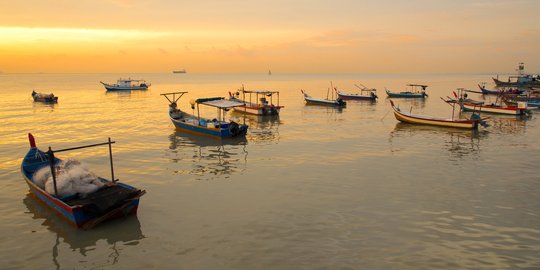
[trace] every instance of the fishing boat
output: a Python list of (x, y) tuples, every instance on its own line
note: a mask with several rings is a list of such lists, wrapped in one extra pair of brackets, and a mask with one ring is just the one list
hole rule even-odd
[(482, 118), (477, 114), (472, 114), (470, 119), (466, 119), (460, 118), (457, 119), (453, 117), (448, 119), (429, 116), (419, 115), (414, 114), (410, 112), (406, 112), (402, 110), (397, 106), (396, 106), (392, 100), (390, 100), (391, 106), (393, 110), (395, 116), (397, 120), (406, 123), (422, 125), (427, 125), (447, 127), (469, 129), (477, 129), (479, 125), (486, 126), (486, 118)]
[[(279, 115), (280, 111), (284, 106), (279, 106), (279, 91), (263, 90), (245, 90), (243, 86), (238, 92), (234, 93), (229, 92), (229, 100), (239, 102), (244, 104), (244, 105), (237, 107), (232, 108), (238, 112), (261, 116), (266, 115)], [(273, 99), (275, 95), (277, 99), (277, 104), (274, 104)]]
[(467, 111), (489, 113), (495, 114), (516, 115), (521, 115), (530, 114), (530, 111), (527, 107), (527, 102), (518, 102), (517, 106), (509, 105), (505, 106), (499, 105), (505, 99), (506, 95), (498, 95), (497, 100), (493, 103), (487, 104), (483, 101), (478, 101), (467, 98), (466, 90), (462, 88), (458, 88), (458, 94), (455, 92), (453, 92), (455, 99), (448, 98), (448, 99), (444, 101), (450, 104), (459, 104), (462, 111)]
[(184, 69), (180, 69), (182, 70), (174, 70), (173, 73), (178, 74), (184, 74), (188, 72)]
[(136, 80), (128, 78), (129, 79), (125, 79), (119, 78), (121, 79), (118, 79), (116, 84), (111, 84), (105, 83), (100, 81), (101, 84), (103, 84), (107, 91), (131, 90), (147, 90), (151, 84), (145, 82), (147, 81), (143, 80)]
[(487, 113), (497, 114), (512, 115), (527, 115), (532, 112), (527, 108), (527, 102), (518, 102), (518, 106), (503, 106), (492, 103), (493, 104), (473, 104), (464, 102), (460, 104), (463, 111), (467, 111)]
[(59, 98), (52, 93), (48, 94), (39, 93), (34, 90), (33, 90), (31, 95), (32, 95), (34, 101), (37, 102), (53, 103), (57, 103)]
[(523, 91), (517, 88), (513, 88), (505, 89), (504, 88), (495, 90), (490, 90), (485, 88), (485, 84), (484, 86), (480, 85), (478, 85), (479, 89), (481, 90), (482, 94), (491, 95), (498, 95), (502, 94), (513, 95), (517, 95), (522, 93)]
[(400, 92), (394, 92), (385, 88), (386, 94), (387, 92), (388, 97), (393, 98), (424, 98), (428, 96), (426, 92), (427, 85), (415, 84), (408, 84), (407, 86), (411, 87), (411, 90), (404, 91)]
[(337, 92), (338, 97), (344, 100), (361, 100), (376, 101), (378, 97), (376, 94), (377, 89), (371, 89), (361, 84), (360, 83), (361, 87), (356, 84), (355, 85), (356, 87), (360, 89), (361, 93), (347, 93), (340, 91), (336, 89), (336, 94)]
[(454, 98), (447, 96), (447, 100), (441, 97), (442, 100), (449, 104), (457, 104), (466, 103), (480, 105), (484, 104), (484, 101), (476, 100), (468, 98), (468, 94), (465, 92), (474, 92), (474, 91), (463, 89), (465, 88), (457, 88), (458, 93), (457, 94), (454, 90), (453, 92)]
[[(44, 152), (38, 149), (32, 134), (28, 134), (30, 145), (30, 149), (22, 161), (21, 172), (33, 195), (57, 214), (65, 219), (77, 228), (89, 229), (107, 220), (137, 213), (139, 200), (146, 192), (118, 181), (114, 176), (112, 156), (112, 142), (109, 137), (108, 142), (57, 150), (52, 150), (50, 146), (48, 151)], [(79, 188), (75, 194), (73, 189), (68, 192), (68, 187), (74, 187), (76, 183), (81, 184), (82, 176), (69, 178), (72, 172), (67, 164), (78, 164), (72, 160), (64, 161), (55, 157), (55, 153), (99, 146), (108, 144), (111, 169), (111, 180), (90, 174), (84, 176), (87, 177), (91, 176), (92, 180)], [(88, 191), (89, 187), (93, 187), (92, 191)]]
[[(177, 102), (186, 92), (173, 92), (161, 94), (163, 96), (169, 101), (169, 116), (172, 122), (178, 131), (193, 133), (199, 135), (208, 136), (220, 139), (245, 136), (247, 132), (248, 126), (244, 124), (239, 124), (233, 121), (225, 121), (225, 115), (228, 110), (245, 105), (244, 103), (232, 100), (228, 100), (223, 97), (200, 98), (192, 101), (190, 106), (193, 110), (197, 109), (197, 113), (190, 114), (183, 111), (178, 108)], [(210, 119), (201, 117), (200, 112), (199, 105), (203, 105), (217, 108), (218, 114), (216, 118)]]
[(301, 90), (302, 94), (304, 95), (304, 99), (306, 103), (306, 105), (314, 105), (329, 106), (344, 107), (346, 106), (346, 102), (341, 98), (333, 99), (328, 99), (330, 98), (324, 99), (316, 98), (312, 97), (303, 90)]
[(500, 87), (540, 87), (540, 74), (524, 74), (524, 63), (519, 63), (517, 71), (518, 71), (518, 74), (509, 76), (507, 81), (503, 81), (499, 80), (499, 76), (497, 74), (497, 78), (492, 78), (496, 85)]

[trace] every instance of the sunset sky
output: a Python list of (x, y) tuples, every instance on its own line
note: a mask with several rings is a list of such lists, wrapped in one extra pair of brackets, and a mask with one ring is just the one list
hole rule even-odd
[(186, 69), (191, 73), (225, 73), (238, 72), (253, 73), (266, 72), (269, 68), (275, 73), (491, 73), (513, 72), (519, 62), (525, 62), (526, 72), (540, 73), (540, 1), (536, 0), (411, 0), (407, 1), (385, 0), (372, 1), (352, 0), (323, 1), (319, 0), (230, 1), (207, 0), (189, 1), (157, 0), (80, 0), (74, 1), (60, 0), (38, 1), (0, 1), (0, 71), (8, 73), (23, 72), (169, 72), (175, 69)]

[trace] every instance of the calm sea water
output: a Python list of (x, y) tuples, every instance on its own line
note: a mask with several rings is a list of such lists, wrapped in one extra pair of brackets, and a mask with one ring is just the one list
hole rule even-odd
[[(427, 100), (397, 100), (400, 106), (421, 114), (450, 117), (452, 108), (440, 100), (459, 87), (475, 89), (477, 83), (490, 80), (490, 75), (234, 75), (171, 74), (129, 74), (133, 78), (144, 78), (153, 84), (148, 91), (107, 93), (98, 81), (113, 82), (124, 74), (0, 74), (0, 216), (0, 269), (15, 269), (305, 269), (499, 269), (540, 268), (540, 179), (538, 175), (540, 124), (537, 114), (525, 119), (493, 115), (489, 127), (476, 132), (434, 127), (420, 127), (397, 123), (383, 89), (403, 90), (408, 82), (429, 84)], [(126, 182), (149, 192), (141, 199), (138, 216), (103, 224), (90, 231), (75, 230), (34, 200), (19, 171), (21, 160), (28, 149), (27, 135), (33, 133), (40, 147), (61, 148), (106, 141), (109, 136), (117, 142), (113, 147), (116, 176)], [(250, 128), (246, 139), (221, 142), (176, 132), (167, 115), (167, 101), (158, 94), (175, 91), (189, 91), (179, 105), (189, 112), (189, 100), (200, 97), (221, 96), (240, 88), (243, 83), (247, 89), (271, 89), (280, 91), (280, 104), (285, 106), (280, 117), (270, 119), (246, 118)], [(354, 91), (355, 82), (378, 88), (378, 103), (352, 102), (343, 110), (304, 105), (300, 89), (308, 91), (312, 96), (325, 97), (331, 82), (344, 91)], [(83, 161), (97, 174), (109, 176), (107, 150), (97, 148), (61, 154), (61, 158), (74, 157)], [(31, 90), (53, 93), (60, 97), (58, 104), (50, 105), (32, 102)], [(216, 114), (213, 109), (202, 112), (211, 118)], [(242, 116), (228, 113), (242, 122)]]

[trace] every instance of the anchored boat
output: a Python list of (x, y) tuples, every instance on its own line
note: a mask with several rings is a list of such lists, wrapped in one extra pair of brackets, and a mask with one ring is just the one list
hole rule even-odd
[(151, 84), (148, 83), (144, 80), (136, 80), (128, 78), (129, 79), (120, 79), (122, 78), (118, 79), (116, 84), (111, 84), (105, 83), (100, 81), (101, 84), (103, 84), (107, 91), (131, 90), (147, 90)]
[[(140, 199), (146, 192), (129, 185), (120, 182), (114, 178), (112, 155), (112, 149), (111, 144), (116, 143), (109, 138), (108, 142), (57, 150), (52, 150), (50, 146), (48, 151), (44, 152), (38, 149), (33, 136), (29, 134), (30, 149), (22, 161), (21, 170), (25, 180), (29, 187), (32, 194), (40, 201), (77, 228), (89, 229), (107, 220), (132, 214), (136, 214)], [(89, 172), (72, 177), (81, 169), (71, 170), (81, 163), (75, 160), (64, 161), (55, 157), (55, 153), (97, 146), (108, 145), (111, 168), (111, 180), (96, 176)]]
[(504, 89), (490, 90), (485, 88), (485, 84), (484, 86), (480, 85), (478, 85), (479, 89), (481, 90), (482, 94), (491, 95), (499, 95), (503, 94), (512, 95), (517, 95), (522, 93), (523, 91), (519, 89), (516, 88)]
[(48, 94), (39, 93), (34, 90), (33, 90), (31, 95), (32, 95), (34, 101), (37, 102), (53, 103), (57, 103), (59, 98), (52, 93)]
[[(279, 91), (263, 90), (245, 90), (243, 86), (239, 91), (234, 94), (229, 92), (229, 100), (239, 102), (245, 104), (241, 106), (235, 107), (234, 106), (234, 110), (238, 112), (261, 116), (266, 115), (279, 115), (280, 111), (284, 106), (279, 106)], [(274, 105), (273, 98), (275, 95), (277, 98), (277, 103)], [(240, 99), (240, 94), (242, 96)]]
[(385, 88), (386, 94), (387, 92), (388, 97), (393, 98), (424, 98), (428, 96), (426, 92), (427, 85), (415, 84), (408, 84), (407, 86), (411, 87), (411, 90), (404, 91), (400, 92), (394, 92)]
[(344, 107), (346, 106), (346, 102), (342, 99), (338, 97), (337, 99), (321, 99), (312, 97), (309, 95), (303, 90), (301, 90), (302, 94), (304, 95), (304, 99), (306, 103), (306, 105), (314, 105), (329, 106)]
[[(197, 114), (190, 114), (183, 111), (178, 108), (177, 102), (186, 92), (174, 92), (161, 94), (163, 96), (169, 101), (169, 116), (176, 129), (180, 131), (194, 133), (200, 135), (209, 136), (220, 139), (245, 136), (247, 132), (248, 126), (244, 124), (239, 124), (233, 121), (225, 121), (225, 113), (232, 108), (244, 106), (244, 103), (232, 100), (227, 100), (223, 97), (200, 98), (192, 102), (191, 106), (193, 110), (197, 109)], [(216, 118), (211, 119), (201, 117), (200, 112), (199, 105), (203, 105), (217, 108), (218, 114)]]
[(362, 100), (375, 101), (378, 97), (376, 94), (377, 89), (371, 89), (361, 84), (360, 83), (361, 87), (355, 84), (356, 87), (360, 89), (361, 93), (347, 93), (340, 91), (336, 89), (336, 94), (337, 92), (338, 97), (344, 100)]
[(458, 128), (471, 129), (477, 129), (479, 125), (486, 125), (485, 120), (488, 118), (482, 118), (477, 114), (472, 114), (470, 119), (458, 118), (457, 119), (453, 117), (448, 119), (446, 118), (433, 117), (431, 116), (417, 115), (410, 112), (403, 111), (390, 100), (391, 106), (395, 115), (396, 119), (402, 122), (413, 124), (438, 126)]
[(497, 74), (497, 78), (492, 78), (496, 85), (500, 87), (540, 87), (540, 74), (532, 75), (534, 74), (526, 74), (522, 71), (524, 71), (524, 63), (519, 63), (517, 71), (518, 71), (518, 74), (509, 76), (507, 81), (500, 81)]

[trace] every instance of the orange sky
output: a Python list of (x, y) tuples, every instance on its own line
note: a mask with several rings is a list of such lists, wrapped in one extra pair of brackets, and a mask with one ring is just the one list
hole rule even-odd
[(0, 5), (3, 14), (0, 19), (0, 72), (169, 72), (174, 69), (186, 69), (190, 72), (205, 73), (247, 72), (252, 73), (266, 72), (269, 68), (275, 73), (393, 73), (416, 72), (428, 73), (459, 72), (503, 73), (513, 72), (518, 62), (525, 62), (527, 72), (540, 72), (540, 22), (537, 18), (540, 2), (535, 0), (491, 1), (470, 0), (442, 1), (423, 0), (397, 1), (382, 0), (376, 1), (341, 0), (333, 1), (307, 0), (285, 1), (232, 0), (228, 1), (177, 1), (81, 0), (77, 1), (52, 0), (48, 1), (3, 1)]

